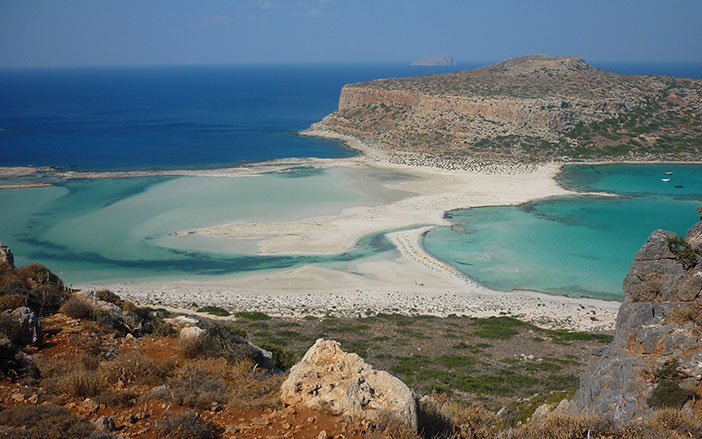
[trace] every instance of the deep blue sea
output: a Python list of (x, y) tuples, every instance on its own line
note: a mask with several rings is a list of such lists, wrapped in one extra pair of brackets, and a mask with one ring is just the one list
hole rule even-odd
[[(293, 135), (334, 110), (343, 84), (379, 78), (439, 73), (478, 67), (486, 62), (447, 67), (414, 67), (398, 64), (279, 65), (24, 69), (0, 70), (0, 166), (55, 166), (79, 170), (210, 168), (287, 157), (342, 157), (355, 154), (337, 143)], [(38, 261), (61, 273), (69, 283), (104, 282), (225, 275), (313, 263), (336, 263), (394, 252), (381, 233), (366, 237), (347, 254), (327, 256), (251, 256), (242, 243), (235, 247), (216, 239), (175, 238), (173, 232), (236, 220), (282, 220), (335, 213), (348, 206), (378, 204), (404, 195), (380, 189), (386, 176), (336, 169), (292, 179), (282, 174), (245, 179), (224, 179), (157, 177), (110, 180), (73, 180), (50, 187), (0, 191), (0, 239), (14, 249), (19, 264)], [(567, 168), (561, 177), (564, 184), (575, 189), (608, 191), (626, 195), (618, 199), (567, 197), (538, 201), (515, 207), (498, 207), (452, 212), (454, 227), (434, 230), (424, 241), (428, 251), (495, 289), (527, 288), (557, 293), (621, 298), (621, 282), (635, 252), (651, 230), (662, 226), (680, 233), (695, 221), (694, 208), (702, 199), (701, 166), (675, 169), (675, 178), (685, 181), (683, 189), (660, 185), (661, 166)], [(702, 77), (702, 64), (594, 63), (598, 67), (622, 73)], [(359, 191), (354, 187), (360, 178), (373, 188)]]
[[(336, 108), (341, 87), (347, 83), (387, 77), (401, 77), (457, 71), (489, 64), (478, 62), (447, 67), (414, 67), (402, 64), (348, 64), (262, 65), (23, 69), (0, 70), (0, 166), (57, 166), (88, 170), (163, 168), (221, 167), (248, 161), (258, 161), (290, 157), (343, 157), (353, 153), (334, 142), (292, 136), (294, 132), (307, 128)], [(598, 67), (623, 73), (669, 74), (683, 76), (702, 77), (702, 64), (662, 63), (595, 63)]]
[(0, 70), (0, 166), (49, 166), (72, 167), (78, 170), (215, 167), (235, 165), (245, 161), (259, 161), (291, 157), (342, 157), (354, 154), (335, 142), (293, 136), (336, 109), (341, 88), (346, 83), (393, 76), (406, 76), (454, 71), (475, 67), (471, 65), (448, 67), (413, 67), (397, 64), (337, 65), (269, 65), (30, 69)]

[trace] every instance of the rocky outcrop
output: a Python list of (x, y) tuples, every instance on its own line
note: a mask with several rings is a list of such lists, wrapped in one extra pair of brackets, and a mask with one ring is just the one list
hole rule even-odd
[(8, 313), (13, 320), (14, 320), (17, 325), (18, 331), (17, 337), (18, 341), (21, 345), (34, 344), (38, 341), (40, 334), (40, 323), (38, 315), (29, 308), (27, 307), (20, 307)]
[[(625, 302), (620, 306), (614, 340), (608, 347), (594, 353), (590, 369), (581, 376), (579, 389), (572, 399), (570, 409), (573, 414), (609, 416), (621, 421), (646, 415), (653, 409), (665, 406), (680, 407), (684, 404), (689, 408), (693, 405), (692, 397), (702, 391), (702, 338), (702, 255), (699, 244), (702, 239), (702, 222), (689, 229), (685, 239), (670, 232), (659, 230), (653, 232), (636, 256), (624, 283)], [(698, 211), (702, 219), (702, 207)]]
[[(696, 129), (702, 122), (702, 80), (654, 76), (616, 74), (589, 66), (582, 58), (536, 55), (511, 59), (478, 69), (454, 73), (407, 78), (396, 78), (349, 84), (343, 87), (337, 110), (313, 126), (314, 130), (326, 130), (363, 139), (391, 153), (421, 153), (431, 155), (449, 155), (455, 158), (504, 158), (538, 160), (569, 157), (609, 158), (613, 156), (638, 158), (702, 156), (700, 136)], [(665, 142), (664, 135), (676, 139), (676, 152)], [(690, 144), (684, 153), (678, 146)]]
[(281, 402), (290, 405), (299, 405), (357, 419), (366, 419), (370, 421), (377, 421), (383, 416), (392, 415), (415, 429), (417, 425), (417, 415), (415, 395), (403, 382), (388, 372), (376, 370), (356, 354), (344, 352), (338, 342), (318, 339), (314, 345), (310, 348), (300, 362), (291, 368), (289, 376), (281, 386)]
[(14, 256), (12, 252), (8, 246), (0, 242), (0, 265), (9, 265), (10, 267), (14, 267)]

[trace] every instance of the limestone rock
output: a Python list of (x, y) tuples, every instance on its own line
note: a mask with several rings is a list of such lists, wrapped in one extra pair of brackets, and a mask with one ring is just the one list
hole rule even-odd
[(658, 230), (652, 233), (644, 245), (636, 254), (632, 265), (624, 281), (624, 292), (628, 300), (636, 302), (655, 301), (690, 301), (696, 299), (702, 290), (702, 267), (698, 266), (688, 270), (671, 250), (669, 240), (676, 237), (675, 233)]
[(114, 421), (111, 417), (107, 416), (101, 416), (94, 420), (93, 424), (98, 431), (105, 431), (110, 432), (116, 430), (116, 427)]
[(182, 328), (179, 333), (179, 339), (182, 341), (187, 341), (196, 340), (206, 331), (196, 326), (188, 326)]
[(700, 216), (701, 221), (688, 230), (686, 236), (686, 240), (690, 246), (694, 249), (702, 249), (702, 205), (697, 210), (698, 215)]
[(35, 344), (38, 340), (40, 332), (39, 325), (39, 317), (29, 307), (21, 307), (12, 311), (10, 315), (14, 321), (18, 323), (20, 330), (20, 341), (25, 344)]
[[(653, 392), (655, 384), (652, 373), (666, 364), (677, 363), (680, 374), (692, 378), (680, 382), (692, 387), (702, 375), (702, 332), (693, 322), (671, 318), (678, 310), (693, 309), (702, 303), (702, 264), (698, 256), (695, 264), (684, 265), (672, 249), (669, 241), (675, 234), (660, 230), (652, 233), (644, 245), (636, 254), (630, 270), (624, 282), (625, 301), (619, 308), (614, 339), (609, 346), (593, 351), (589, 369), (580, 376), (580, 386), (570, 403), (569, 412), (576, 415), (595, 415), (624, 420), (645, 416), (652, 410), (647, 401)], [(692, 247), (694, 239), (700, 239), (701, 222), (689, 229), (687, 244)], [(702, 207), (697, 211), (702, 215)]]
[(14, 268), (14, 257), (12, 252), (8, 246), (0, 242), (0, 265), (6, 264)]
[(290, 375), (281, 386), (281, 402), (291, 405), (302, 405), (310, 408), (327, 411), (335, 415), (343, 415), (358, 419), (377, 420), (381, 413), (390, 413), (413, 428), (417, 427), (417, 416), (415, 395), (403, 382), (388, 372), (376, 370), (356, 354), (344, 352), (338, 342), (319, 338), (314, 345), (310, 348), (300, 362), (291, 368)]

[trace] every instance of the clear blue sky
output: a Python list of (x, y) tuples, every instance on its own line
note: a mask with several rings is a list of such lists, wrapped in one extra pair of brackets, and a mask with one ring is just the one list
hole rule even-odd
[(421, 56), (448, 53), (459, 61), (489, 61), (537, 53), (581, 56), (590, 61), (677, 61), (702, 62), (702, 0), (535, 0), (493, 1), (457, 0), (87, 0), (0, 0), (0, 66), (262, 63), (303, 62), (410, 61)]

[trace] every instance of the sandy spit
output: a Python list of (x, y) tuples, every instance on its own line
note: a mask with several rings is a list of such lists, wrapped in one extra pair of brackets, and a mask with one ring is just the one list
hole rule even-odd
[(421, 247), (421, 236), (432, 227), (447, 224), (443, 214), (451, 209), (500, 205), (515, 205), (539, 198), (571, 194), (553, 179), (563, 163), (552, 163), (539, 166), (501, 165), (487, 169), (457, 170), (442, 169), (430, 161), (413, 166), (390, 163), (383, 152), (356, 139), (329, 132), (309, 131), (302, 134), (339, 140), (362, 152), (361, 156), (348, 159), (293, 159), (224, 170), (192, 171), (171, 175), (246, 176), (294, 166), (334, 167), (339, 166), (376, 168), (410, 174), (415, 177), (387, 184), (391, 187), (415, 194), (397, 202), (375, 207), (353, 207), (334, 215), (289, 222), (233, 223), (180, 232), (184, 235), (195, 233), (226, 239), (255, 239), (258, 254), (333, 254), (348, 250), (361, 237), (371, 232), (396, 228), (408, 229), (387, 235), (399, 249), (394, 256), (369, 258), (350, 262), (342, 269), (319, 266), (304, 266), (283, 270), (234, 276), (225, 279), (78, 285), (87, 289), (107, 288), (137, 303), (189, 309), (191, 303), (218, 305), (233, 311), (256, 310), (279, 316), (328, 315), (364, 316), (367, 311), (432, 314), (442, 316), (453, 314), (473, 316), (514, 315), (541, 326), (582, 330), (612, 330), (620, 302), (585, 298), (573, 298), (527, 291), (502, 292), (488, 289), (429, 256)]

